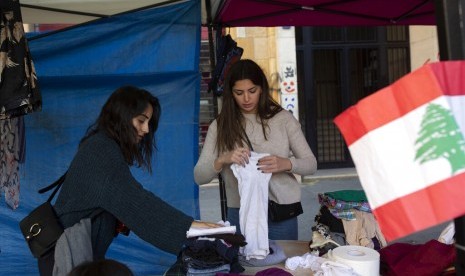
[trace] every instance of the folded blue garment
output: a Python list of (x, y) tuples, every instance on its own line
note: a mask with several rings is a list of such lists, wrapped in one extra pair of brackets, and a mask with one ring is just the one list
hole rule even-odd
[(268, 266), (277, 264), (285, 261), (287, 257), (284, 252), (281, 246), (280, 246), (273, 240), (269, 240), (270, 252), (264, 259), (259, 259), (251, 258), (250, 260), (246, 260), (245, 256), (239, 255), (238, 260), (239, 258), (239, 263), (243, 266), (255, 267)]

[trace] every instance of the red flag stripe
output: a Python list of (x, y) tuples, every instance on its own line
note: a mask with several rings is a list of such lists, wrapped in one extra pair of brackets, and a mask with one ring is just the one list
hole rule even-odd
[(431, 68), (435, 75), (439, 83), (442, 88), (444, 95), (453, 96), (465, 96), (465, 83), (463, 79), (465, 75), (465, 61), (448, 61), (446, 62), (434, 63), (430, 64)]
[(414, 232), (423, 230), (431, 226), (445, 222), (453, 218), (461, 216), (465, 214), (465, 202), (463, 199), (463, 192), (465, 189), (465, 171), (450, 178), (408, 195), (392, 201), (373, 210), (373, 212), (386, 239), (389, 241), (402, 237)]
[[(344, 136), (346, 142), (349, 147), (353, 143), (362, 137), (367, 133), (403, 116), (407, 113), (433, 100), (438, 97), (443, 95), (441, 88), (430, 66), (427, 65), (398, 80), (397, 82), (363, 99), (354, 106), (351, 107), (334, 119), (334, 121)], [(380, 108), (373, 108), (373, 106), (378, 107)]]

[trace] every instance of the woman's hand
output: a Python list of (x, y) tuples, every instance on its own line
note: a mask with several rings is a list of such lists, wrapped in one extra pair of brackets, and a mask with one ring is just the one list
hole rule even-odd
[(194, 220), (191, 225), (191, 227), (196, 228), (200, 228), (205, 229), (214, 228), (223, 227), (223, 225), (215, 223), (202, 221), (198, 221)]
[(226, 165), (235, 164), (241, 165), (241, 166), (245, 167), (245, 165), (249, 163), (249, 158), (251, 154), (249, 149), (245, 147), (241, 147), (231, 151), (222, 154), (216, 159), (214, 163), (214, 167), (216, 171), (221, 171), (222, 167)]
[(292, 164), (288, 158), (284, 158), (277, 156), (273, 155), (271, 156), (267, 156), (262, 158), (258, 161), (257, 165), (263, 173), (274, 173), (286, 171), (290, 171), (292, 168)]

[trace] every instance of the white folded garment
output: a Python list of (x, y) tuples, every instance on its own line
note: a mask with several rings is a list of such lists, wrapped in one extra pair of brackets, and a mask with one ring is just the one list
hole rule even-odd
[(236, 226), (223, 226), (225, 227), (211, 228), (206, 229), (204, 228), (200, 228), (190, 227), (190, 228), (187, 232), (187, 238), (191, 238), (196, 237), (205, 236), (217, 234), (235, 234), (236, 232)]

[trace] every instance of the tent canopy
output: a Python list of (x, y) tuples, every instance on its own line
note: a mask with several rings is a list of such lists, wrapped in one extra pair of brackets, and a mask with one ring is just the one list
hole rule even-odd
[[(202, 0), (202, 23), (206, 25), (210, 24), (235, 27), (242, 26), (344, 26), (367, 25), (435, 25), (434, 1), (430, 0)], [(123, 0), (21, 0), (23, 23), (58, 24), (76, 24), (125, 12), (156, 6), (184, 2), (183, 0), (133, 0), (129, 1)], [(212, 20), (208, 20), (207, 6)]]
[(366, 25), (428, 25), (435, 24), (434, 3), (430, 0), (308, 0), (226, 0), (219, 6), (213, 21), (228, 26), (343, 26)]

